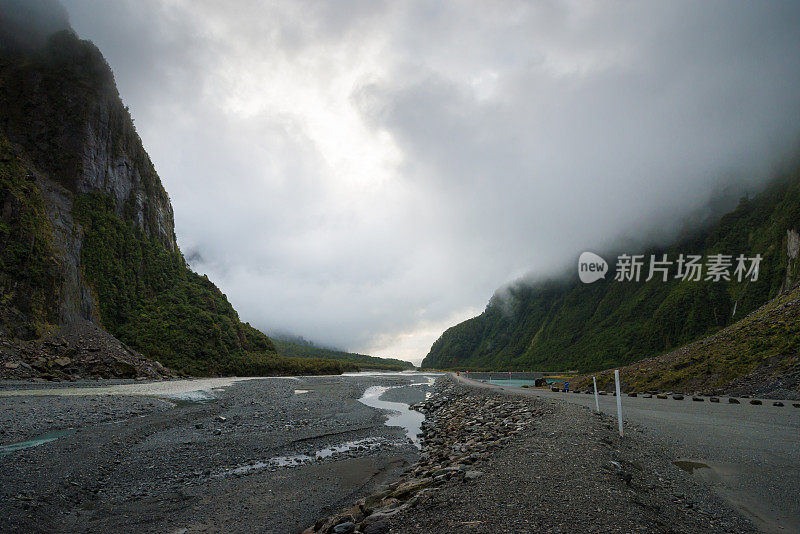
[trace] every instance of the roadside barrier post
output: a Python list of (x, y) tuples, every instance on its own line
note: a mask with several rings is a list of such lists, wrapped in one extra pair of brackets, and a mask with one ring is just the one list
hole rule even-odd
[(596, 412), (600, 412), (599, 408), (598, 389), (597, 391), (596, 377), (593, 376), (594, 392), (594, 396), (596, 407)]
[(622, 419), (621, 400), (621, 396), (619, 374), (619, 370), (615, 370), (616, 400), (617, 398), (617, 412), (618, 418), (619, 434), (621, 438), (623, 435), (623, 424)]

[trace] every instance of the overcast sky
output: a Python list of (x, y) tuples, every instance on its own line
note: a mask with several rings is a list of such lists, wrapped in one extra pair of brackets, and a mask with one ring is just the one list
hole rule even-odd
[(284, 331), (346, 349), (419, 362), (445, 328), (480, 312), (496, 289), (521, 276), (537, 278), (571, 266), (583, 249), (600, 250), (616, 239), (676, 228), (684, 216), (704, 204), (723, 179), (743, 181), (753, 188), (798, 144), (800, 126), (800, 2), (525, 2), (320, 1), (224, 2), (187, 0), (63, 1), (77, 34), (96, 43), (112, 66), (122, 96), (174, 205), (178, 242), (195, 270), (207, 274), (227, 294), (242, 318), (267, 332)]

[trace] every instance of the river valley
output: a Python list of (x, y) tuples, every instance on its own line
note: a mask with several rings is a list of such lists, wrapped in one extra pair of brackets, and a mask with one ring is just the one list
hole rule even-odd
[(354, 375), (291, 378), (186, 380), (157, 382), (49, 384), (5, 383), (0, 391), (0, 473), (2, 532), (224, 532), (239, 531), (296, 532), (377, 489), (382, 484), (394, 480), (419, 457), (418, 434), (423, 415), (408, 409), (408, 404), (423, 401), (430, 393), (434, 376), (417, 373), (363, 373)]

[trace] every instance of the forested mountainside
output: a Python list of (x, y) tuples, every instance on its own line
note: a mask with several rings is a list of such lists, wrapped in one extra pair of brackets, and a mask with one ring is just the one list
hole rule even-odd
[[(278, 355), (270, 338), (241, 320), (227, 299), (211, 281), (189, 269), (176, 243), (171, 203), (118, 94), (112, 72), (99, 50), (90, 42), (77, 38), (58, 3), (45, 1), (34, 4), (5, 0), (0, 5), (0, 363), (0, 377), (157, 376), (170, 373), (161, 364), (180, 374), (202, 375), (221, 374), (255, 375), (341, 372), (343, 364), (330, 360), (284, 358)], [(25, 17), (27, 9), (51, 12)]]
[[(687, 393), (702, 392), (709, 394), (755, 395), (761, 397), (799, 399), (800, 393), (800, 283), (795, 283), (793, 287), (742, 319), (716, 333), (675, 350), (633, 363), (620, 369), (621, 383), (623, 392), (676, 391)], [(613, 390), (614, 378), (612, 369), (596, 374), (599, 389)], [(591, 389), (593, 377), (585, 375), (570, 380), (573, 389)]]
[(335, 360), (345, 364), (351, 364), (355, 367), (382, 370), (410, 370), (414, 367), (412, 363), (394, 358), (384, 358), (342, 351), (323, 347), (319, 347), (309, 343), (301, 338), (292, 341), (273, 336), (272, 340), (279, 354), (286, 356), (301, 358), (322, 358)]
[[(624, 251), (602, 254), (609, 263), (609, 272), (604, 279), (588, 284), (578, 281), (577, 268), (562, 277), (534, 283), (518, 283), (496, 293), (482, 314), (448, 329), (434, 344), (422, 364), (423, 368), (457, 368), (511, 370), (569, 370), (590, 371), (626, 364), (669, 351), (735, 323), (789, 288), (796, 279), (800, 223), (800, 172), (796, 167), (773, 180), (764, 191), (752, 198), (743, 198), (737, 207), (709, 226), (686, 232), (670, 246), (638, 251)], [(674, 269), (666, 283), (658, 276), (646, 283), (646, 265), (640, 281), (615, 281), (616, 259), (623, 252), (629, 254), (644, 254), (647, 266), (651, 253), (660, 259), (664, 253), (674, 262), (682, 253), (702, 255), (704, 260), (715, 254), (754, 256), (760, 254), (762, 259), (757, 280), (738, 282), (733, 275), (731, 281), (688, 281), (674, 278)], [(776, 337), (765, 339), (762, 353), (774, 356), (774, 348), (788, 357), (797, 354), (800, 335), (794, 328), (788, 328)], [(753, 357), (749, 355), (748, 366), (729, 361), (729, 366), (752, 370)]]

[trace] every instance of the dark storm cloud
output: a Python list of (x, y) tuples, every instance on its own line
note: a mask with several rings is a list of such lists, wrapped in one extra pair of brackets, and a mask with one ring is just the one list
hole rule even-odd
[(776, 166), (795, 153), (800, 131), (800, 8), (797, 3), (715, 2), (269, 2), (94, 2), (72, 0), (64, 2), (77, 33), (96, 42), (108, 59), (146, 145), (174, 202), (179, 240), (184, 251), (223, 288), (245, 319), (263, 328), (295, 332), (327, 344), (419, 359), (444, 327), (482, 309), (494, 289), (519, 276), (539, 277), (559, 271), (584, 248), (600, 249), (623, 237), (636, 240), (667, 238), (725, 182), (737, 190), (756, 189)]

